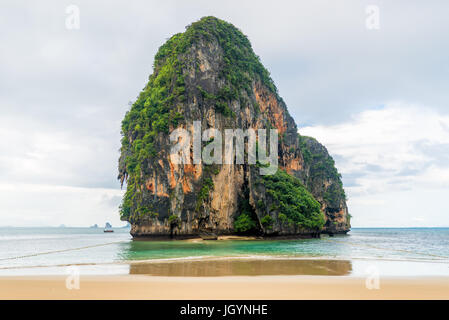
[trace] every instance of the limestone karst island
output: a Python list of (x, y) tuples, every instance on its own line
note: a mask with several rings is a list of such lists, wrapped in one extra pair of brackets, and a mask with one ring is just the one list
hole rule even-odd
[[(241, 235), (265, 237), (317, 237), (322, 233), (335, 234), (349, 232), (350, 220), (341, 178), (331, 157), (324, 146), (311, 137), (301, 136), (296, 125), (269, 74), (255, 54), (247, 37), (233, 25), (213, 17), (205, 17), (187, 27), (185, 32), (176, 34), (160, 47), (154, 59), (154, 70), (148, 82), (122, 121), (122, 136), (118, 178), (126, 189), (120, 209), (121, 220), (130, 222), (132, 237), (169, 237), (178, 239), (196, 237), (212, 239), (222, 235)], [(227, 129), (278, 129), (278, 170), (269, 175), (260, 175), (260, 163), (228, 164), (207, 163), (174, 164), (170, 157), (170, 133), (179, 127), (193, 133), (193, 121), (200, 121), (202, 129), (213, 128), (223, 132)], [(202, 141), (203, 148), (210, 141)]]
[[(3, 134), (0, 166), (0, 300), (102, 300), (113, 300), (113, 311), (121, 309), (129, 318), (129, 307), (118, 307), (117, 300), (143, 301), (145, 309), (169, 319), (284, 319), (336, 309), (333, 300), (340, 300), (353, 313), (347, 300), (401, 300), (397, 313), (404, 314), (403, 300), (431, 300), (449, 300), (449, 217), (445, 198), (449, 189), (449, 72), (448, 1), (207, 1), (109, 1), (79, 1), (57, 4), (41, 0), (38, 6), (26, 1), (2, 0), (14, 4), (2, 6), (0, 22), (9, 32), (1, 32), (0, 87), (0, 130)], [(318, 299), (320, 311), (309, 303)], [(99, 307), (99, 317), (105, 317), (104, 307)], [(17, 303), (12, 303), (12, 311), (17, 314)]]

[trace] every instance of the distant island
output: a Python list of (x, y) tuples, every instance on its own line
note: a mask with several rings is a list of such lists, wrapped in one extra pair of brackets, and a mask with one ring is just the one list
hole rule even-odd
[[(126, 191), (120, 209), (121, 220), (131, 222), (131, 233), (133, 237), (166, 237), (182, 238), (203, 236), (212, 239), (219, 235), (235, 235), (316, 237), (323, 233), (335, 234), (349, 232), (350, 218), (340, 174), (326, 148), (313, 138), (299, 135), (297, 127), (268, 72), (255, 54), (247, 37), (233, 25), (213, 17), (205, 17), (187, 27), (185, 32), (176, 34), (160, 47), (154, 59), (154, 69), (149, 81), (122, 121), (122, 135), (118, 177), (122, 185), (126, 182)], [(202, 163), (174, 164), (170, 157), (170, 133), (177, 128), (183, 128), (194, 136), (194, 122), (199, 122), (202, 129), (215, 128), (223, 132), (227, 129), (277, 129), (279, 136), (277, 147), (278, 170), (270, 175), (260, 175), (261, 163), (230, 164)], [(202, 136), (201, 149), (213, 144), (215, 137), (207, 141)], [(258, 156), (261, 145), (256, 145)]]

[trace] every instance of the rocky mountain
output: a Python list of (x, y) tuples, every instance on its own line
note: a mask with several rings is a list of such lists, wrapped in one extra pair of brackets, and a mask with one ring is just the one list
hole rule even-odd
[[(121, 219), (131, 223), (131, 234), (135, 237), (154, 236), (190, 237), (202, 235), (248, 234), (266, 236), (318, 236), (321, 232), (344, 233), (350, 229), (350, 217), (340, 176), (326, 148), (312, 138), (300, 136), (297, 127), (269, 74), (255, 54), (247, 37), (231, 24), (213, 17), (205, 17), (187, 27), (185, 32), (173, 36), (160, 48), (155, 57), (153, 74), (122, 122), (122, 142), (118, 177), (122, 184), (126, 183), (126, 191), (120, 209)], [(195, 138), (195, 122), (203, 129), (214, 128), (224, 133), (226, 129), (265, 129), (278, 132), (277, 153), (278, 169), (266, 175), (260, 173), (267, 165), (259, 161), (240, 164), (200, 163), (194, 159), (194, 147), (189, 147), (188, 164), (174, 164), (170, 157), (171, 149), (170, 133), (177, 128), (183, 128)], [(201, 149), (222, 143), (215, 137), (205, 139), (200, 137)], [(260, 133), (256, 145), (257, 155), (261, 155)], [(245, 139), (245, 156), (248, 156), (249, 139)]]

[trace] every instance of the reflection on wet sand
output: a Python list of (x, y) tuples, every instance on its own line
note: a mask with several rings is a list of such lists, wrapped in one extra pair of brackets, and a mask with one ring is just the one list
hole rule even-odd
[(220, 260), (184, 261), (158, 262), (142, 263), (134, 263), (130, 265), (130, 274), (141, 274), (157, 276), (185, 276), (189, 277), (226, 276), (251, 276), (274, 275), (333, 275), (337, 276), (348, 275), (352, 272), (352, 265), (350, 261), (344, 260), (302, 260), (294, 259), (290, 260), (284, 259), (259, 260), (241, 259), (218, 259)]

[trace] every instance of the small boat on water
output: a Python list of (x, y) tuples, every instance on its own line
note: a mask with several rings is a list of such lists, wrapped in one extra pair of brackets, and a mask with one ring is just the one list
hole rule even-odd
[(104, 233), (108, 233), (113, 232), (115, 231), (112, 229), (112, 225), (111, 224), (107, 222), (104, 229)]

